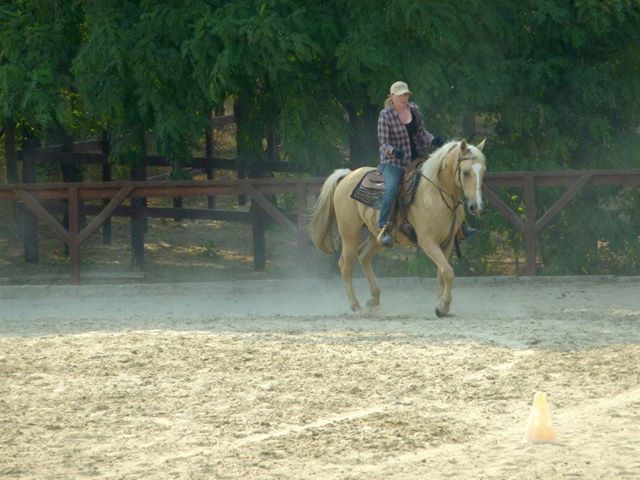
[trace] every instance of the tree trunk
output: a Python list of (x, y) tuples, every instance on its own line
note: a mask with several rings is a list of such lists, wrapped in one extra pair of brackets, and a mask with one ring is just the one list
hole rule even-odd
[(364, 111), (356, 111), (352, 105), (347, 105), (346, 108), (349, 118), (350, 128), (349, 138), (350, 146), (350, 168), (355, 168), (366, 165), (370, 166), (374, 166), (378, 164), (379, 160), (377, 132), (377, 121), (379, 113), (379, 109), (370, 105), (366, 106)]
[[(238, 178), (246, 178), (247, 174), (252, 171), (259, 162), (262, 152), (262, 143), (264, 136), (264, 126), (261, 122), (259, 125), (254, 115), (250, 114), (251, 110), (257, 107), (249, 100), (239, 98), (234, 104), (234, 113), (236, 124), (237, 166), (237, 172)], [(246, 197), (242, 194), (238, 200), (240, 205), (246, 205)]]
[(15, 121), (10, 120), (5, 124), (4, 141), (4, 147), (6, 166), (6, 181), (9, 183), (18, 183), (18, 174), (17, 159)]
[(475, 115), (472, 111), (467, 111), (463, 114), (462, 125), (463, 138), (472, 143), (476, 134), (476, 126)]

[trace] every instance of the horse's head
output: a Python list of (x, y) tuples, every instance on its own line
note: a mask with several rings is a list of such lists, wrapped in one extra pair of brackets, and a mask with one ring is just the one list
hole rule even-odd
[(485, 144), (485, 139), (476, 146), (469, 144), (464, 140), (458, 143), (458, 148), (452, 148), (448, 153), (442, 166), (443, 169), (449, 169), (453, 176), (453, 180), (460, 189), (465, 200), (470, 213), (477, 216), (483, 211), (484, 205), (482, 194), (482, 185), (483, 179), (486, 169), (486, 161), (482, 151)]

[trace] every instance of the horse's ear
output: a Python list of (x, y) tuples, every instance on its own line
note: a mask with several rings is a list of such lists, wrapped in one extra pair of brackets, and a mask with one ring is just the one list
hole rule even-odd
[(484, 145), (485, 147), (486, 138), (484, 138), (477, 146), (477, 148), (481, 151), (483, 151)]
[[(444, 170), (448, 168), (448, 163), (449, 153), (453, 150), (453, 146), (442, 158), (441, 169)], [(459, 144), (460, 154), (464, 154), (468, 149), (468, 145), (465, 139), (462, 139)]]

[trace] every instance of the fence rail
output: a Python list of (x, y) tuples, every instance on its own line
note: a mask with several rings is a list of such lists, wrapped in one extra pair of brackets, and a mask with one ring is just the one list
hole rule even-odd
[[(25, 231), (31, 231), (37, 247), (37, 220), (49, 226), (57, 237), (68, 246), (70, 258), (70, 282), (76, 284), (80, 282), (80, 245), (112, 215), (125, 215), (134, 218), (156, 217), (211, 218), (223, 218), (234, 221), (253, 221), (254, 249), (254, 264), (264, 263), (264, 222), (260, 219), (267, 215), (283, 227), (295, 233), (299, 247), (304, 248), (308, 242), (305, 231), (305, 216), (307, 212), (307, 194), (319, 191), (325, 178), (236, 179), (209, 181), (178, 181), (83, 183), (63, 183), (41, 184), (29, 183), (0, 185), (0, 200), (22, 202), (32, 228)], [(482, 190), (488, 202), (523, 236), (526, 255), (525, 274), (535, 275), (539, 234), (575, 196), (585, 185), (600, 185), (640, 187), (640, 170), (610, 170), (531, 172), (510, 172), (488, 173)], [(252, 214), (209, 209), (153, 208), (142, 206), (121, 206), (125, 200), (152, 197), (220, 196), (218, 195), (245, 195), (251, 198), (256, 207)], [(541, 187), (567, 187), (559, 199), (538, 218), (536, 202), (536, 189)], [(496, 191), (504, 187), (524, 189), (524, 216), (516, 213)], [(296, 209), (294, 222), (265, 196), (291, 192), (296, 195)], [(59, 222), (46, 207), (48, 201), (56, 200), (67, 202), (68, 225)], [(140, 253), (144, 233), (132, 227), (132, 240), (134, 257)], [(94, 218), (81, 230), (79, 219), (81, 213), (95, 214)], [(81, 204), (84, 200), (103, 199), (103, 206)], [(25, 249), (30, 248), (27, 244), (32, 239), (25, 239)], [(61, 210), (60, 204), (54, 210)]]

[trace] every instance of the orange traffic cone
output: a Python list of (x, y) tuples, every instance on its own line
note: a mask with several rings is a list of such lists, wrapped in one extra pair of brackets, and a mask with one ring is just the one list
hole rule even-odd
[(529, 417), (526, 431), (524, 441), (534, 443), (553, 443), (557, 442), (556, 432), (551, 420), (550, 410), (546, 398), (545, 392), (537, 392), (534, 397), (532, 408)]

